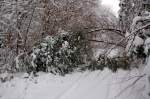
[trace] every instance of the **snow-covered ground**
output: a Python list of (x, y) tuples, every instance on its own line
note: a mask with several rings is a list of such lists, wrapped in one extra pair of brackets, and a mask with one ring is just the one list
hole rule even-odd
[(25, 78), (25, 74), (16, 74), (14, 79), (10, 81), (4, 83), (0, 83), (0, 99), (144, 99), (143, 95), (144, 89), (144, 80), (141, 76), (141, 78), (138, 77), (141, 75), (141, 71), (137, 70), (127, 71), (120, 70), (116, 73), (113, 73), (107, 69), (103, 70), (105, 71), (96, 71), (92, 72), (88, 71), (81, 73), (77, 72), (72, 74), (69, 74), (63, 77), (50, 74), (42, 73), (37, 74), (40, 76), (32, 78), (34, 77)]

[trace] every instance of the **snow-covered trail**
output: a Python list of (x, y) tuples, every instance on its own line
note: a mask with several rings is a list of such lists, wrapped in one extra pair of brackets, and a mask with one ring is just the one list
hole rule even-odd
[[(39, 73), (40, 77), (26, 79), (21, 76), (16, 77), (12, 80), (9, 82), (4, 83), (0, 83), (0, 99), (143, 99), (143, 94), (144, 86), (143, 81), (145, 79), (140, 79), (136, 84), (131, 87), (127, 88), (131, 84), (138, 78), (135, 76), (141, 75), (138, 70), (130, 71), (132, 72), (119, 70), (119, 72), (115, 74), (106, 69), (103, 71), (99, 71), (91, 72), (87, 71), (83, 73), (75, 73), (64, 76), (66, 77), (55, 76), (51, 74)], [(121, 92), (124, 91), (123, 93)]]

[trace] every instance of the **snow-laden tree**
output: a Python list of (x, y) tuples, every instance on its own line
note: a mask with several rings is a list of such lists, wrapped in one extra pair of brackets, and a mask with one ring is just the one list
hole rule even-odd
[(128, 36), (127, 34), (128, 42), (127, 47), (126, 49), (130, 56), (131, 56), (132, 60), (133, 60), (137, 63), (133, 65), (139, 66), (144, 64), (144, 69), (143, 73), (147, 76), (143, 77), (145, 78), (145, 90), (144, 95), (145, 99), (149, 99), (150, 97), (150, 71), (149, 66), (150, 66), (149, 62), (150, 62), (149, 58), (150, 56), (149, 57), (150, 49), (149, 45), (150, 43), (149, 41), (150, 37), (150, 14), (149, 10), (150, 11), (149, 7), (150, 5), (150, 1), (148, 0), (144, 0), (146, 1), (141, 2), (142, 6), (143, 9), (141, 9), (140, 14), (136, 15), (132, 20), (132, 22), (130, 26), (130, 30), (132, 32), (129, 32)]
[(120, 0), (120, 5), (119, 3), (120, 8), (119, 13), (119, 20), (120, 18), (119, 22), (120, 28), (124, 31), (131, 32), (130, 29), (130, 27), (132, 23), (132, 19), (136, 16), (140, 14), (143, 7), (142, 4), (143, 4), (143, 0)]

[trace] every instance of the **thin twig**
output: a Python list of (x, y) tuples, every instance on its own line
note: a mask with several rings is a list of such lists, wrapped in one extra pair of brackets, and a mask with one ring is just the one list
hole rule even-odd
[(144, 75), (140, 76), (135, 80), (134, 81), (134, 82), (130, 84), (125, 88), (118, 93), (114, 98), (119, 97), (121, 95), (127, 90), (131, 87), (135, 85), (138, 81), (146, 75), (145, 73)]
[(130, 77), (127, 79), (123, 78), (126, 79), (118, 82), (111, 83), (113, 84), (111, 85), (115, 84), (118, 84), (127, 82), (135, 78), (137, 78), (145, 76), (147, 74), (142, 74), (144, 75), (141, 75)]

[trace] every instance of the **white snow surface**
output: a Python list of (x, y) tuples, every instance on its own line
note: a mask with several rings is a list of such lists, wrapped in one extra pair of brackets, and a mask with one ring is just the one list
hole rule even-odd
[(150, 99), (150, 55), (147, 62), (147, 64), (144, 69), (145, 75), (146, 73), (145, 82), (145, 87), (146, 85), (145, 90), (145, 95), (144, 95), (146, 99)]
[(144, 44), (144, 40), (138, 36), (136, 36), (134, 42), (133, 43), (136, 47)]
[(147, 99), (143, 97), (144, 83), (143, 84), (144, 80), (142, 78), (135, 83), (136, 84), (132, 84), (137, 80), (138, 75), (142, 75), (139, 70), (126, 71), (120, 70), (116, 73), (113, 73), (107, 69), (103, 70), (105, 71), (96, 71), (92, 72), (88, 71), (84, 72), (85, 73), (78, 72), (71, 74), (69, 74), (63, 77), (61, 76), (43, 73), (38, 73), (39, 77), (35, 77), (29, 76), (31, 77), (27, 78), (24, 76), (26, 74), (15, 74), (15, 78), (10, 81), (4, 83), (0, 83), (0, 99)]
[(144, 46), (145, 44), (145, 49), (144, 50), (147, 55), (149, 48), (150, 50), (150, 38), (147, 38), (145, 41)]

